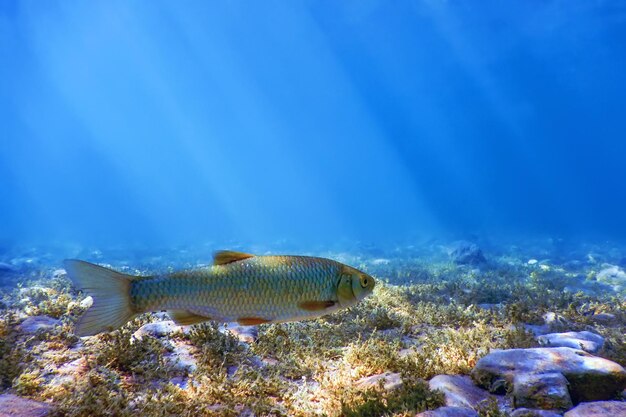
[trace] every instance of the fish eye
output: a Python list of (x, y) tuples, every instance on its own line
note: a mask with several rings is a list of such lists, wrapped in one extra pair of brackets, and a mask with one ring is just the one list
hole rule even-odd
[(368, 286), (370, 281), (367, 276), (361, 276), (360, 279), (360, 283), (363, 288), (366, 288)]

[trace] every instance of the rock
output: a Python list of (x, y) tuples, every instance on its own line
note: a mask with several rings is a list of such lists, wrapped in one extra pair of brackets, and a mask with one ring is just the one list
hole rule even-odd
[(414, 417), (479, 417), (478, 413), (472, 409), (459, 407), (450, 407), (446, 406), (433, 410), (429, 410), (418, 414)]
[(79, 306), (84, 309), (86, 309), (92, 306), (93, 304), (93, 299), (91, 296), (87, 296), (87, 297), (80, 301)]
[(32, 316), (25, 319), (19, 326), (19, 328), (23, 333), (30, 334), (36, 333), (37, 331), (44, 330), (49, 330), (57, 326), (61, 326), (61, 321), (48, 316)]
[(597, 334), (587, 331), (582, 331), (580, 332), (552, 333), (538, 337), (538, 342), (542, 345), (552, 347), (568, 347), (576, 349), (580, 349), (592, 353), (598, 352), (604, 344), (604, 338)]
[(524, 326), (525, 330), (531, 333), (535, 336), (545, 335), (546, 334), (550, 333), (550, 326), (543, 324), (545, 325), (537, 325), (525, 324)]
[(32, 269), (38, 265), (38, 260), (35, 258), (20, 257), (22, 258), (15, 258), (10, 261), (10, 264), (14, 267), (16, 271), (23, 272)]
[(605, 264), (606, 267), (599, 272), (596, 276), (596, 280), (600, 282), (606, 283), (611, 285), (615, 285), (626, 284), (626, 272), (617, 266)]
[(230, 332), (241, 342), (245, 343), (250, 344), (254, 342), (258, 339), (258, 326), (240, 326), (235, 323), (229, 323), (226, 330)]
[(28, 399), (9, 394), (2, 394), (0, 397), (0, 417), (44, 417), (50, 415), (53, 410), (52, 406), (46, 403), (41, 402)]
[(480, 248), (474, 243), (463, 241), (456, 242), (449, 250), (448, 254), (452, 261), (460, 265), (479, 265), (485, 263), (486, 260)]
[(87, 370), (87, 363), (85, 358), (80, 358), (73, 361), (65, 363), (59, 366), (56, 370), (54, 377), (50, 381), (50, 386), (60, 386), (68, 383), (70, 384), (75, 382), (80, 375), (84, 374)]
[[(492, 398), (497, 398), (488, 392), (476, 386), (468, 376), (454, 375), (438, 375), (429, 380), (429, 388), (432, 390), (439, 390), (443, 392), (445, 396), (445, 406), (471, 408), (477, 410), (481, 404), (485, 403)], [(504, 401), (500, 399), (500, 404)]]
[(18, 268), (11, 264), (3, 262), (0, 262), (0, 273), (4, 272), (7, 273), (13, 273), (18, 272)]
[(565, 377), (560, 373), (556, 372), (554, 373), (543, 373), (539, 374), (529, 373), (524, 373), (515, 375), (513, 381), (513, 394), (515, 407), (520, 407), (537, 408), (551, 410), (567, 410), (573, 407), (572, 401), (568, 389), (568, 383)]
[(176, 376), (169, 381), (171, 384), (176, 386), (184, 390), (185, 388), (186, 390), (189, 385), (189, 379), (185, 377), (180, 376)]
[(61, 269), (56, 269), (52, 272), (52, 276), (55, 278), (58, 278), (63, 276), (67, 274), (66, 273), (65, 269), (59, 268)]
[(512, 384), (515, 376), (524, 373), (561, 373), (568, 380), (570, 396), (574, 404), (585, 401), (593, 401), (604, 400), (612, 398), (626, 387), (626, 372), (622, 366), (609, 360), (597, 357), (583, 351), (565, 347), (558, 348), (543, 348), (496, 350), (487, 355), (479, 360), (472, 372), (472, 378), (479, 385), (493, 391), (504, 382)]
[(616, 401), (599, 401), (597, 402), (590, 402), (582, 403), (565, 413), (563, 417), (611, 417), (626, 416), (626, 402)]
[(547, 410), (533, 409), (523, 408), (519, 408), (511, 413), (511, 417), (560, 417), (563, 415), (555, 411)]
[(160, 338), (172, 335), (178, 333), (182, 333), (182, 328), (174, 323), (172, 320), (166, 320), (168, 321), (163, 321), (151, 323), (146, 324), (139, 328), (133, 335), (133, 337), (139, 340), (145, 336), (151, 336), (156, 338)]
[(382, 384), (383, 389), (387, 391), (392, 391), (397, 389), (403, 386), (403, 382), (399, 373), (395, 373), (385, 372), (385, 373), (374, 375), (368, 377), (362, 378), (356, 382), (356, 387), (362, 390), (377, 388)]
[(543, 315), (544, 323), (549, 326), (571, 326), (571, 322), (564, 317), (553, 312), (548, 312)]
[(483, 304), (478, 304), (477, 307), (484, 310), (490, 310), (495, 311), (500, 310), (503, 308), (503, 304), (499, 303), (481, 303)]
[(626, 294), (626, 272), (622, 269), (617, 266), (605, 264), (606, 267), (597, 274), (596, 277), (597, 282), (607, 285), (610, 288), (617, 293), (622, 293)]
[(617, 322), (617, 318), (614, 314), (608, 313), (596, 313), (598, 314), (593, 314), (591, 317), (592, 320), (599, 324), (607, 325), (611, 325), (616, 323)]
[(190, 346), (184, 343), (175, 343), (173, 347), (173, 351), (164, 355), (166, 363), (171, 366), (173, 370), (185, 373), (194, 372), (197, 368), (197, 361), (191, 353)]

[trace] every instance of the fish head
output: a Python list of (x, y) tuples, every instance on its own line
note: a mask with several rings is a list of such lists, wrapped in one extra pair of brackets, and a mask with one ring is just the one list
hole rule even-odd
[(372, 293), (375, 285), (375, 279), (371, 276), (354, 268), (342, 264), (342, 267), (340, 277), (337, 288), (338, 299), (341, 307), (349, 307), (357, 303)]

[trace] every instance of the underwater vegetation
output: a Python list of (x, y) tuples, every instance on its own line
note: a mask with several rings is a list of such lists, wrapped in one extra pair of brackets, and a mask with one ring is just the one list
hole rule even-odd
[[(546, 250), (504, 247), (472, 257), (466, 254), (480, 249), (467, 246), (460, 257), (454, 250), (399, 248), (372, 256), (358, 250), (320, 255), (347, 262), (378, 279), (374, 293), (355, 306), (313, 320), (246, 327), (208, 322), (192, 326), (178, 326), (164, 313), (142, 314), (116, 331), (83, 338), (75, 336), (73, 327), (92, 301), (72, 287), (66, 273), (55, 265), (38, 264), (36, 278), (26, 272), (11, 275), (17, 287), (3, 287), (0, 317), (0, 399), (12, 394), (45, 405), (50, 416), (237, 416), (409, 416), (450, 405), (481, 416), (503, 416), (529, 409), (553, 410), (559, 415), (580, 403), (620, 402), (626, 382), (626, 290), (619, 254), (605, 247), (586, 248), (567, 257), (554, 257)], [(112, 259), (109, 266), (147, 275), (170, 268), (166, 264), (147, 261), (144, 270), (130, 270), (123, 261)], [(547, 348), (563, 360), (559, 363), (540, 357)], [(580, 370), (591, 362), (599, 367), (592, 377)], [(450, 396), (452, 390), (472, 393), (469, 397)], [(547, 387), (562, 388), (559, 395), (548, 393)], [(509, 363), (506, 372), (497, 366)]]

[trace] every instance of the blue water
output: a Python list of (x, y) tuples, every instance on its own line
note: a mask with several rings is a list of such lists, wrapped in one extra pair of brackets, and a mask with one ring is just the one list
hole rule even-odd
[(440, 0), (388, 1), (91, 1), (87, 2), (2, 0), (0, 10), (0, 240), (11, 243), (143, 244), (163, 246), (213, 241), (272, 242), (280, 239), (313, 244), (347, 241), (389, 243), (442, 236), (481, 236), (496, 237), (549, 236), (579, 241), (611, 239), (623, 241), (626, 233), (626, 3), (618, 1), (560, 0), (556, 1)]

